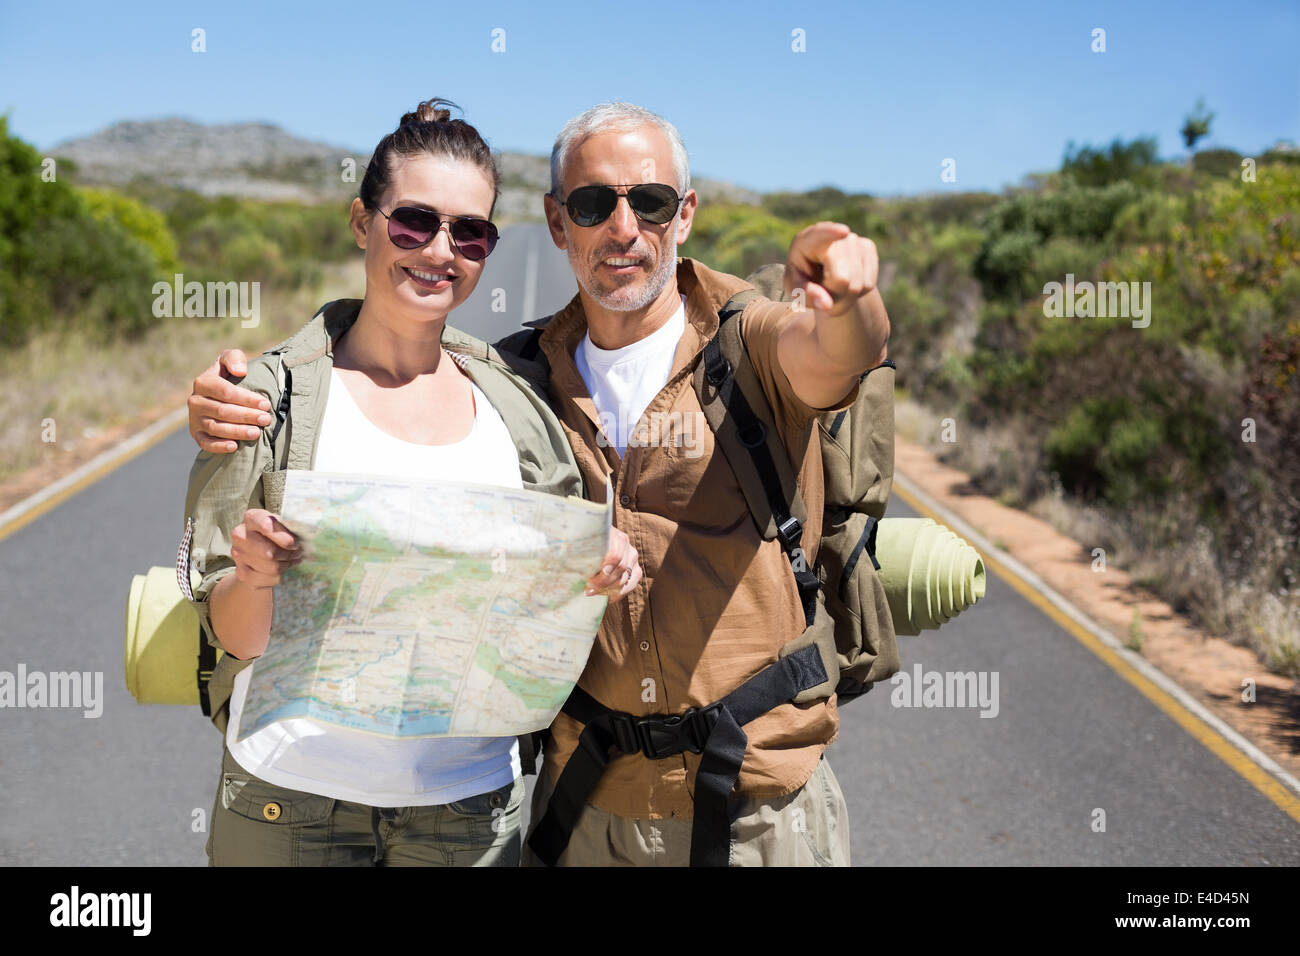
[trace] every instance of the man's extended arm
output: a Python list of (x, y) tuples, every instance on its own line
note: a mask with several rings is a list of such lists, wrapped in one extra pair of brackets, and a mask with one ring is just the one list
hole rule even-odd
[(190, 435), (202, 450), (217, 453), (231, 453), (237, 449), (237, 441), (258, 438), (261, 428), (271, 423), (270, 403), (264, 396), (235, 384), (222, 376), (223, 370), (238, 379), (245, 376), (247, 369), (244, 353), (237, 349), (223, 351), (217, 360), (194, 380), (188, 402)]
[(796, 311), (781, 333), (777, 348), (778, 360), (797, 397), (814, 409), (836, 406), (851, 391), (861, 374), (886, 360), (890, 325), (882, 298), (876, 288), (879, 264), (875, 243), (854, 233), (845, 225), (822, 221), (801, 231), (792, 242), (783, 279), (787, 293), (794, 291)]

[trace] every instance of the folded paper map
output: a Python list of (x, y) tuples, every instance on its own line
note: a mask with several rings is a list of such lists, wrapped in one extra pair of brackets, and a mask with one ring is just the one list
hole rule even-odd
[(584, 668), (608, 599), (583, 594), (607, 550), (612, 507), (548, 494), (483, 485), (290, 470), (286, 475), (281, 518), (305, 549), (305, 560), (287, 571), (275, 589), (273, 627), (266, 651), (253, 665), (238, 734), (241, 741), (273, 721), (299, 716), (386, 736), (511, 736), (548, 727)]

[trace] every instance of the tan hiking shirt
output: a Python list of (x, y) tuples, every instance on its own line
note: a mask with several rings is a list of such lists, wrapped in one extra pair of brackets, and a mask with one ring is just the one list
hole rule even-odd
[[(718, 326), (718, 311), (745, 282), (682, 258), (677, 273), (678, 290), (686, 296), (686, 330), (678, 345), (669, 380), (642, 415), (642, 445), (630, 440), (623, 460), (599, 431), (599, 417), (573, 359), (587, 328), (581, 298), (576, 297), (547, 324), (539, 343), (551, 366), (550, 393), (593, 501), (602, 499), (607, 474), (615, 494), (615, 521), (638, 550), (645, 578), (628, 599), (610, 604), (579, 685), (605, 707), (640, 715), (671, 714), (715, 702), (778, 658), (780, 649), (804, 631), (804, 617), (791, 567), (777, 540), (762, 542), (725, 455), (716, 447), (692, 384), (692, 372)], [(742, 335), (799, 476), (799, 487), (808, 511), (802, 544), (810, 566), (817, 556), (823, 509), (822, 463), (815, 418), (826, 410), (807, 407), (794, 393), (777, 360), (777, 338), (792, 313), (790, 305), (757, 298), (740, 317)], [(802, 787), (839, 729), (834, 698), (800, 706), (787, 702), (744, 726), (749, 742), (735, 795), (772, 799)], [(589, 799), (594, 805), (620, 816), (652, 819), (692, 815), (694, 777), (701, 755), (686, 753), (652, 762), (640, 754), (616, 755)], [(545, 770), (555, 781), (574, 749), (583, 725), (562, 713), (555, 720), (545, 756)], [(835, 409), (850, 407), (857, 395), (856, 386)]]

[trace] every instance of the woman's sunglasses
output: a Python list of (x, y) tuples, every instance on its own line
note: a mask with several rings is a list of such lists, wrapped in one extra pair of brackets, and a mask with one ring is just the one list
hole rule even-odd
[(445, 219), (449, 224), (448, 232), (452, 244), (466, 259), (477, 261), (485, 259), (493, 250), (498, 240), (498, 229), (488, 220), (470, 217), (444, 216), (430, 210), (414, 206), (398, 206), (391, 214), (378, 210), (388, 219), (388, 236), (395, 246), (407, 250), (420, 248), (432, 241)]
[[(664, 224), (673, 218), (683, 198), (670, 186), (657, 183), (631, 185), (625, 193), (630, 207), (639, 220), (654, 224)], [(583, 227), (596, 225), (604, 221), (614, 212), (621, 194), (611, 185), (590, 185), (574, 189), (563, 203), (574, 223)]]

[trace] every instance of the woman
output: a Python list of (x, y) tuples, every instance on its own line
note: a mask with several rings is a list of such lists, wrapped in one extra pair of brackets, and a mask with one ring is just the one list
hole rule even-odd
[[(273, 480), (286, 468), (469, 481), (562, 494), (582, 494), (582, 482), (561, 427), (540, 397), (481, 342), (444, 327), (448, 314), (471, 294), (497, 238), (491, 219), (500, 180), (489, 149), (476, 131), (433, 100), (423, 103), (377, 146), (351, 210), (351, 231), (365, 253), (366, 297), (327, 304), (306, 327), (271, 353), (251, 361), (242, 384), (267, 396), (292, 394), (293, 402), (279, 433), (269, 428), (231, 454), (200, 453), (190, 477), (184, 562), (193, 557), (204, 579), (191, 597), (210, 641), (226, 651), (212, 678), (214, 720), (228, 735), (208, 845), (212, 865), (517, 865), (520, 851), (519, 814), (523, 791), (516, 738), (384, 738), (302, 718), (279, 721), (239, 742), (235, 734), (251, 674), (244, 664), (265, 652), (272, 626), (273, 591), (285, 569), (303, 559), (294, 537), (275, 517), (282, 482)], [(622, 598), (638, 584), (642, 571), (626, 536), (615, 530), (602, 566), (588, 581), (587, 593)]]

